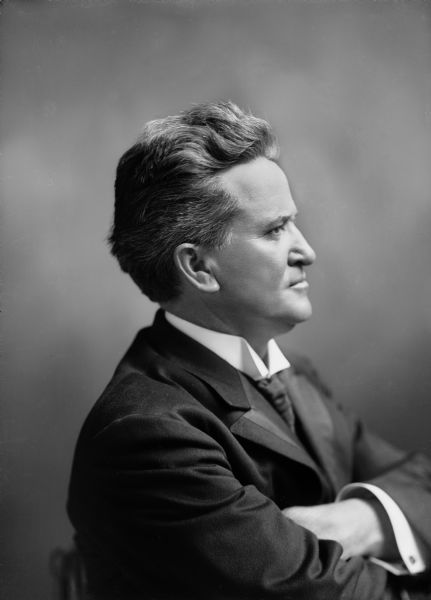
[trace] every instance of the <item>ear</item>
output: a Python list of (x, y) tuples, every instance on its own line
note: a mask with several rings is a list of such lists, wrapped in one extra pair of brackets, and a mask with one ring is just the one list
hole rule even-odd
[(211, 261), (204, 249), (200, 246), (188, 243), (184, 243), (176, 247), (174, 254), (174, 261), (180, 273), (185, 277), (187, 281), (197, 289), (204, 292), (214, 292), (219, 291), (220, 287), (211, 267)]

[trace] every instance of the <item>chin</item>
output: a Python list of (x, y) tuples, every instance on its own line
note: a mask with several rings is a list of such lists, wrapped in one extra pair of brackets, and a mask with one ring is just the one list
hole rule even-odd
[(272, 318), (272, 323), (274, 331), (276, 331), (273, 337), (285, 334), (292, 330), (296, 326), (301, 323), (306, 321), (310, 318), (312, 310), (304, 311), (292, 313), (292, 311), (286, 312), (279, 315), (276, 319)]
[(307, 303), (306, 305), (299, 307), (295, 310), (292, 310), (292, 307), (289, 307), (289, 310), (285, 312), (283, 316), (283, 320), (286, 325), (290, 325), (290, 328), (298, 324), (308, 320), (312, 315), (312, 307), (310, 303)]

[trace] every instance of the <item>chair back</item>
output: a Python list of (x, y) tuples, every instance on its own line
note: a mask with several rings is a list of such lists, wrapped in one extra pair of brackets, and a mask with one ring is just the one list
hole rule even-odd
[(50, 570), (53, 581), (53, 600), (88, 600), (86, 593), (86, 576), (83, 562), (76, 548), (66, 549), (57, 548), (51, 552), (50, 559)]

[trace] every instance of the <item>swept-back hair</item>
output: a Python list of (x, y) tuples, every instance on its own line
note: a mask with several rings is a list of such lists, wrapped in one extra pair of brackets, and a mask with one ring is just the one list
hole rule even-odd
[(180, 283), (173, 257), (175, 248), (182, 243), (192, 243), (210, 248), (221, 247), (228, 241), (230, 224), (238, 209), (235, 198), (222, 189), (217, 175), (235, 165), (248, 162), (262, 156), (275, 161), (278, 156), (278, 146), (269, 124), (265, 121), (241, 110), (233, 103), (224, 101), (196, 105), (180, 114), (148, 122), (136, 143), (121, 157), (117, 169), (115, 185), (115, 206), (114, 219), (109, 239), (112, 254), (116, 257), (122, 269), (129, 274), (144, 294), (155, 302), (164, 302), (179, 296)]

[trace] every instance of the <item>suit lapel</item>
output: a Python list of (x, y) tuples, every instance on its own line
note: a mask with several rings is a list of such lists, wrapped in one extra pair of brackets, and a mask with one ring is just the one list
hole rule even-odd
[(220, 357), (204, 346), (183, 333), (168, 323), (165, 318), (162, 311), (158, 311), (153, 326), (149, 329), (151, 343), (163, 356), (171, 361), (177, 366), (208, 383), (230, 407), (246, 410), (250, 409), (250, 405), (242, 387), (239, 372)]
[(335, 451), (335, 441), (334, 422), (328, 409), (315, 387), (303, 376), (295, 375), (289, 370), (281, 374), (284, 383), (294, 406), (295, 413), (300, 420), (307, 438), (335, 491), (339, 489), (345, 484), (345, 476), (339, 458)]
[(241, 381), (251, 409), (244, 413), (231, 427), (231, 431), (236, 435), (264, 446), (286, 457), (312, 469), (321, 478), (321, 473), (319, 468), (306, 451), (296, 436), (281, 417), (270, 404), (258, 391), (245, 375), (241, 375)]
[[(222, 417), (234, 435), (256, 443), (312, 469), (323, 482), (322, 472), (281, 418), (247, 379), (246, 377), (210, 350), (170, 325), (165, 319), (162, 311), (158, 311), (153, 326), (146, 331), (151, 343), (159, 352), (178, 366), (207, 383), (227, 405)], [(337, 461), (332, 448), (333, 427), (331, 418), (318, 393), (305, 378), (288, 375), (285, 381), (296, 412), (301, 421), (313, 447), (332, 484), (338, 484), (339, 478)], [(229, 417), (235, 415), (233, 423)]]

